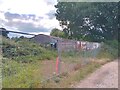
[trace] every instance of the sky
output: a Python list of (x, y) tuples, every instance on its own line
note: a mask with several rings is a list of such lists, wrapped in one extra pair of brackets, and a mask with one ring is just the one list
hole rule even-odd
[[(0, 25), (1, 23), (0, 27), (3, 27), (9, 30), (15, 31), (19, 31), (28, 33), (37, 34), (44, 34), (49, 35), (51, 30), (54, 28), (62, 29), (61, 28), (59, 25), (59, 23), (56, 19), (55, 15), (54, 15), (56, 11), (56, 8), (53, 6), (57, 4), (57, 0), (0, 0)], [(14, 36), (20, 36), (16, 34), (11, 34), (10, 32), (9, 36), (11, 37), (12, 36), (16, 37)]]

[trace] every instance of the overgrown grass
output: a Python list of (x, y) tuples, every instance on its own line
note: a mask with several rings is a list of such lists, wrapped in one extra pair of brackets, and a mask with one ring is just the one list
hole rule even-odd
[[(37, 85), (38, 83), (39, 85), (42, 78), (42, 75), (40, 71), (41, 71), (43, 70), (40, 70), (41, 65), (42, 67), (41, 63), (37, 62), (38, 63), (34, 62), (27, 64), (29, 63), (25, 64), (27, 63), (19, 63), (13, 60), (7, 60), (3, 63), (3, 67), (2, 74), (3, 78), (2, 82), (3, 80), (2, 84), (3, 88), (31, 88)], [(39, 71), (37, 71), (38, 69)]]
[(43, 47), (42, 47), (38, 44), (33, 42), (28, 39), (21, 39), (17, 41), (13, 40), (8, 38), (2, 37), (2, 42), (0, 44), (2, 45), (3, 57), (18, 61), (19, 62), (23, 62), (27, 63), (28, 62), (32, 62), (36, 60), (47, 60), (54, 59), (56, 57), (57, 53), (56, 51), (51, 51)]
[(113, 60), (119, 57), (118, 48), (119, 43), (118, 45), (119, 42), (115, 41), (106, 41), (103, 45), (102, 43), (101, 49), (97, 56), (97, 58), (101, 59), (106, 58)]
[(41, 74), (42, 69), (41, 71), (42, 64), (41, 66), (41, 61), (46, 60), (51, 60), (55, 59), (57, 55), (56, 51), (50, 51), (50, 50), (40, 46), (39, 44), (33, 42), (28, 39), (24, 39), (14, 40), (7, 38), (3, 37), (0, 37), (1, 38), (2, 38), (2, 41), (0, 41), (0, 45), (2, 45), (2, 52), (3, 50), (2, 57), (3, 55), (2, 62), (2, 76), (3, 80), (2, 84), (3, 88), (26, 88), (35, 87), (39, 85), (40, 85), (40, 81), (43, 79), (42, 76), (45, 76)]
[[(66, 63), (79, 63), (75, 65), (79, 65), (80, 66), (76, 66), (77, 68), (77, 69), (73, 71), (68, 73), (67, 71), (66, 74), (63, 76), (55, 77), (54, 79), (50, 80), (43, 85), (43, 87), (48, 88), (68, 88), (75, 85), (76, 83), (80, 82), (80, 80), (84, 79), (86, 77), (91, 73), (93, 72), (102, 65), (104, 65), (106, 63), (111, 61), (111, 59), (112, 61), (114, 56), (115, 58), (115, 55), (111, 55), (111, 52), (108, 50), (112, 48), (103, 49), (107, 46), (105, 44), (104, 48), (102, 47), (98, 49), (91, 51), (81, 52), (73, 53), (75, 52), (69, 53), (65, 53), (67, 54), (61, 53), (63, 54), (62, 58), (62, 62), (63, 61)], [(83, 65), (85, 66), (81, 66), (81, 65), (83, 62), (82, 60), (90, 61), (87, 63)], [(114, 48), (113, 51), (115, 51)], [(117, 54), (117, 52), (114, 53)], [(108, 55), (108, 56), (105, 55), (109, 54)], [(79, 64), (80, 62), (81, 64)]]
[[(53, 79), (44, 84), (44, 86), (42, 87), (49, 88), (69, 88), (73, 86), (75, 85), (73, 84), (75, 84), (86, 77), (91, 73), (101, 66), (101, 65), (102, 64), (93, 62), (83, 67), (78, 69), (77, 71), (72, 71), (74, 72), (67, 73), (64, 75), (57, 77), (56, 77)], [(56, 82), (57, 79), (58, 82)]]
[[(76, 70), (68, 73), (68, 72), (62, 74), (58, 77), (54, 77), (52, 80), (48, 80), (46, 83), (46, 81), (42, 83), (41, 81), (43, 80), (43, 76), (45, 76), (40, 72), (42, 71), (42, 67), (43, 67), (41, 62), (35, 61), (37, 62), (27, 63), (19, 63), (13, 60), (12, 60), (8, 62), (8, 59), (5, 66), (4, 67), (4, 69), (8, 71), (5, 71), (3, 76), (5, 75), (7, 76), (3, 78), (3, 87), (5, 88), (9, 87), (7, 88), (19, 88), (17, 87), (22, 88), (43, 88), (41, 87), (46, 88), (62, 88), (60, 87), (67, 88), (71, 86), (71, 85), (76, 83), (83, 79), (98, 68), (102, 65), (103, 65), (103, 63), (93, 62), (82, 67), (80, 67)], [(107, 61), (104, 61), (104, 65), (106, 62)], [(15, 67), (17, 68), (14, 68)]]
[(27, 39), (19, 40), (17, 41), (5, 38), (3, 38), (3, 43), (1, 42), (0, 44), (3, 45), (3, 61), (2, 59), (3, 65), (2, 71), (3, 77), (3, 83), (2, 83), (4, 88), (27, 88), (46, 87), (52, 88), (59, 87), (68, 87), (75, 83), (76, 82), (78, 82), (87, 76), (98, 68), (102, 65), (109, 61), (109, 57), (110, 58), (116, 57), (117, 52), (116, 49), (112, 48), (111, 48), (107, 45), (106, 44), (103, 48), (102, 46), (100, 51), (98, 50), (83, 52), (85, 51), (77, 52), (61, 53), (63, 61), (68, 64), (81, 62), (82, 63), (80, 60), (82, 59), (86, 60), (90, 60), (90, 58), (95, 59), (96, 57), (96, 61), (99, 61), (99, 59), (102, 59), (103, 62), (93, 62), (86, 65), (82, 67), (77, 67), (77, 69), (69, 73), (67, 71), (66, 74), (56, 77), (51, 80), (49, 80), (45, 83), (41, 83), (42, 79), (43, 81), (43, 76), (42, 71), (41, 73), (43, 65), (42, 67), (41, 61), (46, 60), (53, 60), (56, 58), (57, 54), (57, 52), (55, 51), (50, 51), (50, 49), (47, 49), (40, 46), (40, 45), (30, 41)]

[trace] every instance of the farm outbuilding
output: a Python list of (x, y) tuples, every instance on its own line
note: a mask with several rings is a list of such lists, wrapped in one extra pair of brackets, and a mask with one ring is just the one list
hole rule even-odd
[[(41, 34), (37, 35), (36, 35), (30, 39), (32, 39), (32, 41), (36, 41), (35, 42), (40, 44), (41, 45), (48, 46), (52, 45), (50, 46), (54, 46), (57, 42), (58, 41), (62, 40), (61, 39), (61, 38), (47, 35)], [(56, 48), (55, 46), (54, 48)]]
[(36, 35), (33, 37), (31, 39), (38, 43), (43, 44), (47, 44), (51, 42), (51, 40), (50, 36), (42, 34), (38, 34), (40, 35)]
[(51, 45), (51, 48), (53, 44), (53, 46), (56, 45), (58, 45), (55, 47), (53, 48), (57, 48), (57, 46), (58, 46), (60, 50), (63, 51), (71, 51), (75, 50), (73, 51), (77, 50), (75, 51), (84, 50), (89, 50), (97, 48), (100, 46), (100, 43), (93, 42), (81, 41), (72, 40), (66, 39), (61, 38), (47, 35), (41, 34), (35, 36), (31, 39), (38, 43), (42, 44), (43, 45)]

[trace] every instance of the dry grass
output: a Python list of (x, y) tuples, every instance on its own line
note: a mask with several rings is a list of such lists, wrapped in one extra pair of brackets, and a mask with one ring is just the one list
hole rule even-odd
[[(102, 65), (108, 62), (110, 60), (99, 60), (95, 61), (90, 61), (92, 62), (87, 65), (82, 66), (81, 64), (78, 64), (75, 66), (73, 71), (62, 75), (59, 77), (52, 79), (54, 80), (49, 80), (49, 81), (45, 83), (43, 87), (46, 88), (68, 88), (74, 86), (74, 84), (75, 84), (86, 77), (91, 73), (93, 72)], [(55, 81), (59, 80), (58, 81), (58, 82)]]

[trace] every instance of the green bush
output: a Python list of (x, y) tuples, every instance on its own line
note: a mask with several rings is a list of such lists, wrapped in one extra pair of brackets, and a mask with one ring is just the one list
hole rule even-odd
[(114, 59), (118, 58), (118, 49), (119, 43), (115, 40), (111, 41), (106, 41), (106, 42), (102, 44), (101, 49), (98, 55), (99, 58), (105, 58)]
[(36, 64), (36, 62), (30, 63), (20, 63), (13, 60), (7, 59), (8, 58), (3, 58), (3, 62), (2, 73), (2, 87), (5, 88), (30, 88), (35, 87), (33, 86), (37, 84), (41, 81), (42, 77), (43, 76), (39, 76), (42, 74), (38, 74), (41, 72), (37, 72), (38, 75), (35, 74), (35, 73), (39, 68), (40, 70), (40, 66), (41, 64), (37, 62)]
[(26, 62), (24, 63), (29, 62), (31, 62), (37, 60), (47, 60), (45, 59), (49, 60), (55, 58), (57, 53), (56, 53), (55, 49), (54, 51), (40, 46), (39, 44), (33, 42), (28, 39), (17, 39), (17, 42), (15, 38), (15, 41), (14, 39), (2, 38), (3, 42), (1, 43), (2, 45), (3, 57), (8, 58), (15, 60), (19, 62)]

